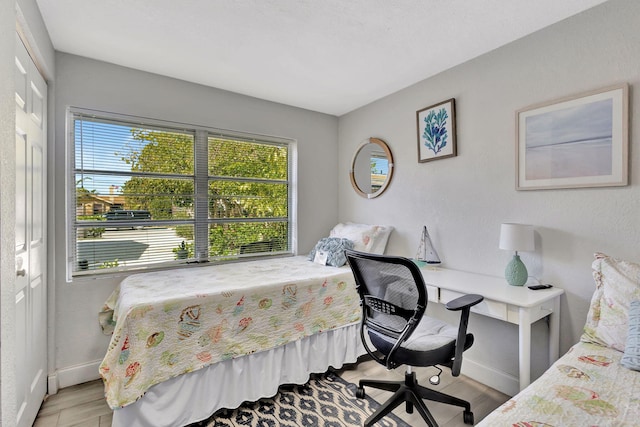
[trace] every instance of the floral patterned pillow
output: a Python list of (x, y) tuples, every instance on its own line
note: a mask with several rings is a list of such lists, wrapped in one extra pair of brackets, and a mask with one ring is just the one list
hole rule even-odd
[(613, 348), (619, 351), (624, 351), (627, 339), (628, 327), (628, 314), (631, 301), (640, 300), (640, 264), (616, 259), (601, 253), (596, 253), (592, 266), (596, 289), (592, 298), (581, 341), (594, 343)]
[(393, 226), (371, 225), (346, 222), (337, 224), (330, 232), (330, 237), (346, 238), (352, 241), (354, 245), (353, 249), (357, 251), (378, 254), (384, 254), (389, 236), (393, 230)]

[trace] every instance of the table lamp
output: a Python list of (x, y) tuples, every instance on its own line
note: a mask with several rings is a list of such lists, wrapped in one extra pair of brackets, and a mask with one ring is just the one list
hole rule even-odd
[(533, 227), (530, 225), (511, 223), (503, 223), (501, 226), (499, 248), (505, 250), (512, 250), (516, 253), (505, 269), (505, 277), (508, 283), (513, 286), (522, 286), (527, 282), (528, 274), (526, 267), (518, 255), (518, 251), (532, 251), (535, 249)]

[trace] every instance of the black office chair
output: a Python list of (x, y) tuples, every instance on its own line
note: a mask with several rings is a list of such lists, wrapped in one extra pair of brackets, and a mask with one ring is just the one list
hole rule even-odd
[[(463, 407), (463, 423), (473, 425), (474, 417), (468, 402), (419, 385), (411, 366), (445, 366), (450, 368), (453, 376), (459, 376), (463, 352), (473, 344), (473, 335), (466, 332), (471, 307), (481, 302), (484, 298), (479, 295), (465, 295), (449, 302), (445, 306), (448, 310), (461, 311), (460, 323), (457, 328), (444, 322), (424, 315), (427, 304), (427, 290), (418, 266), (408, 258), (369, 254), (347, 250), (346, 255), (354, 275), (363, 310), (361, 329), (361, 337), (367, 351), (372, 358), (390, 370), (402, 364), (408, 365), (404, 381), (360, 380), (356, 395), (360, 398), (365, 398), (364, 386), (395, 392), (393, 396), (365, 421), (364, 427), (371, 426), (405, 401), (407, 413), (412, 413), (414, 406), (429, 426), (438, 427), (437, 423), (422, 399), (431, 400)], [(439, 382), (439, 373), (431, 377), (430, 382), (436, 386)], [(365, 337), (365, 330), (375, 349), (371, 349)]]

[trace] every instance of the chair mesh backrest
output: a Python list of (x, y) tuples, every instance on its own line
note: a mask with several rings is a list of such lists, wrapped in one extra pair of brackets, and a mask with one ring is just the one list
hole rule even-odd
[(359, 294), (365, 309), (363, 321), (367, 327), (394, 338), (398, 337), (405, 327), (412, 316), (420, 319), (426, 308), (427, 299), (426, 288), (418, 269), (410, 260), (403, 258), (361, 254), (347, 251), (349, 263), (354, 273)]

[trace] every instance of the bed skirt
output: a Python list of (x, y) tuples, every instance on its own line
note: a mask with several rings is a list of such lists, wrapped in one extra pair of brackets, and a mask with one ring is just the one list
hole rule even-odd
[(308, 380), (310, 374), (325, 372), (329, 367), (340, 368), (346, 363), (354, 363), (358, 357), (366, 353), (360, 340), (359, 323), (320, 333), (265, 351), (246, 356), (219, 362), (197, 371), (181, 375), (151, 387), (138, 401), (122, 408), (114, 410), (112, 427), (169, 427), (182, 426), (208, 418), (212, 413), (222, 408), (236, 408), (246, 401), (255, 401), (261, 398), (275, 395), (280, 384), (303, 384)]

